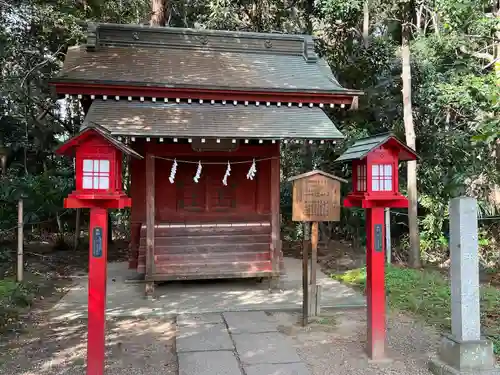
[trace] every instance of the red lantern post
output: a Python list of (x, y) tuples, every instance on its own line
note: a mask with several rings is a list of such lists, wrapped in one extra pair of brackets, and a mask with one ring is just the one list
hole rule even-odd
[(135, 157), (142, 158), (139, 154), (113, 138), (104, 130), (96, 125), (85, 129), (79, 134), (62, 145), (55, 152), (76, 157), (76, 190), (66, 197), (64, 207), (69, 208), (90, 208), (89, 251), (88, 325), (87, 366), (87, 375), (104, 375), (105, 338), (105, 319), (107, 268), (107, 240), (108, 230), (107, 209), (130, 207), (131, 201), (122, 190), (122, 157), (124, 153)]
[(365, 209), (366, 219), (366, 250), (367, 282), (366, 286), (367, 302), (367, 354), (371, 360), (381, 360), (385, 358), (385, 341), (386, 337), (385, 326), (385, 259), (384, 208), (408, 208), (408, 199), (399, 193), (398, 167), (399, 161), (416, 160), (417, 154), (391, 134), (365, 138), (357, 141), (340, 156), (336, 161), (352, 161), (353, 170), (352, 191), (344, 200), (344, 207), (361, 207)]

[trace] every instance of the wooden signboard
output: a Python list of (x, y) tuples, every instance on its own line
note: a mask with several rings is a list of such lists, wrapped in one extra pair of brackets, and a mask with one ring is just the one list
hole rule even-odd
[(293, 182), (293, 205), (292, 220), (306, 222), (340, 221), (340, 184), (347, 181), (338, 177), (318, 170), (314, 170), (288, 179)]
[[(314, 170), (288, 179), (293, 182), (293, 194), (292, 221), (312, 222), (311, 235), (311, 276), (309, 281), (308, 274), (309, 254), (309, 245), (306, 240), (303, 243), (303, 270), (302, 274), (303, 288), (303, 308), (302, 321), (303, 327), (307, 325), (310, 311), (314, 316), (319, 315), (321, 295), (321, 291), (320, 287), (316, 282), (317, 254), (317, 248), (319, 236), (318, 222), (327, 221), (340, 221), (340, 184), (347, 181), (333, 175), (318, 170)], [(308, 281), (310, 284), (310, 289), (308, 286)]]

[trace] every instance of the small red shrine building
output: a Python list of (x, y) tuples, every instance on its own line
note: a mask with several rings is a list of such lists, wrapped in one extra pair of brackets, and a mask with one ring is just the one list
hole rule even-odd
[(323, 108), (350, 108), (361, 93), (341, 87), (324, 59), (318, 56), (311, 36), (218, 31), (109, 24), (89, 24), (86, 44), (68, 49), (61, 74), (51, 82), (59, 96), (79, 98), (85, 113), (83, 130), (92, 125), (104, 129), (107, 135), (143, 157), (129, 159), (131, 210), (131, 245), (129, 265), (151, 281), (231, 277), (278, 277), (280, 273), (281, 246), (280, 235), (280, 143), (325, 143), (343, 138)]

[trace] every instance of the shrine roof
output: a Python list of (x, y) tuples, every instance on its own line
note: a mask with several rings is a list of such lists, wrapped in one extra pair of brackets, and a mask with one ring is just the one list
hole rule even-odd
[(340, 139), (344, 137), (321, 108), (315, 107), (303, 107), (239, 105), (215, 103), (198, 104), (149, 102), (105, 101), (96, 99), (92, 104), (86, 117), (83, 126), (98, 124), (106, 129), (111, 135), (116, 136), (199, 138), (235, 138), (258, 139)]
[(386, 133), (360, 139), (356, 140), (354, 144), (345, 151), (340, 157), (335, 160), (335, 162), (357, 160), (363, 159), (372, 151), (379, 147), (386, 145), (389, 147), (394, 147), (399, 149), (399, 161), (415, 160), (418, 157), (413, 149), (412, 149), (402, 142), (392, 134)]
[(80, 82), (109, 85), (181, 88), (199, 88), (223, 90), (326, 93), (352, 95), (360, 95), (359, 91), (345, 89), (339, 83), (325, 60), (316, 54), (312, 35), (291, 35), (272, 33), (260, 33), (202, 30), (134, 25), (102, 24), (90, 24), (87, 34), (87, 45), (68, 48), (61, 74), (52, 82), (57, 83)]

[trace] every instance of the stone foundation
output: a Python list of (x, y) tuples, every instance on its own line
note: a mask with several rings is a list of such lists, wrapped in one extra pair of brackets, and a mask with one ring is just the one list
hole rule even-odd
[(500, 368), (495, 368), (495, 358), (493, 352), (493, 347), (492, 343), (486, 340), (468, 341), (460, 341), (450, 335), (445, 335), (442, 340), (438, 355), (431, 358), (429, 364), (429, 369), (433, 374), (440, 375), (457, 375), (461, 374), (466, 375), (500, 375)]

